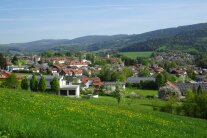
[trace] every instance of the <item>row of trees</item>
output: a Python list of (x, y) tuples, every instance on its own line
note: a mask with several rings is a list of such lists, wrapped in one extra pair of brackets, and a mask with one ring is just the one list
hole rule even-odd
[[(43, 75), (40, 79), (39, 82), (36, 76), (37, 75), (33, 75), (30, 81), (29, 81), (27, 77), (24, 78), (21, 82), (21, 88), (25, 90), (28, 90), (30, 87), (30, 90), (35, 92), (36, 91), (45, 92), (47, 87), (47, 83)], [(15, 89), (19, 88), (20, 83), (18, 79), (17, 80), (17, 76), (13, 73), (9, 75), (8, 76), (2, 83), (1, 86), (2, 87), (8, 88)], [(55, 76), (54, 78), (50, 83), (52, 93), (53, 92), (57, 92), (55, 93), (59, 92), (59, 90), (60, 88), (58, 79)]]
[[(21, 88), (25, 90), (28, 90), (30, 86), (30, 90), (35, 92), (36, 91), (45, 92), (47, 87), (47, 83), (44, 77), (45, 76), (41, 76), (40, 81), (39, 79), (39, 83), (37, 78), (36, 75), (33, 75), (30, 81), (26, 78), (23, 79), (21, 83)], [(60, 88), (58, 79), (55, 76), (54, 79), (50, 82), (51, 90), (52, 91), (57, 93), (58, 92)]]

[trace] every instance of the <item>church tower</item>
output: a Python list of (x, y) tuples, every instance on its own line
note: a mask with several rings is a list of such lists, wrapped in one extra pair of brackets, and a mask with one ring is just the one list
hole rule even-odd
[(107, 57), (109, 60), (110, 56), (109, 53), (108, 53)]

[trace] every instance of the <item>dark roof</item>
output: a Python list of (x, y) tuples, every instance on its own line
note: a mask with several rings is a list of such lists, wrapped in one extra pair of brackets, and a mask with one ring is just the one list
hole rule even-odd
[[(116, 82), (104, 82), (104, 85), (116, 85), (118, 83)], [(121, 82), (122, 85), (126, 84), (122, 82)]]
[[(47, 75), (43, 75), (45, 79), (45, 80), (50, 81), (48, 80), (53, 80), (54, 77), (56, 77), (60, 80), (63, 76), (57, 76)], [(39, 75), (37, 76), (36, 76), (39, 81), (41, 77), (40, 75)], [(28, 76), (29, 81), (32, 77), (33, 76)]]
[(72, 82), (73, 81), (73, 77), (71, 76), (66, 76), (67, 83), (68, 82)]
[(207, 83), (177, 83), (176, 85), (183, 94), (184, 95), (185, 95), (186, 90), (191, 89), (196, 89), (197, 90), (200, 85), (202, 89), (202, 90), (207, 91)]
[(127, 79), (127, 83), (140, 83), (140, 81), (155, 81), (155, 78), (151, 77), (130, 77)]

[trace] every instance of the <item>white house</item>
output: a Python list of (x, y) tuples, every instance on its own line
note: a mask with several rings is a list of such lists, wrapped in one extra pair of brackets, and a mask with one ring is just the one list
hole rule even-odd
[[(78, 85), (72, 85), (71, 83), (67, 84), (66, 81), (63, 76), (56, 76), (57, 77), (59, 81), (60, 87), (59, 95), (74, 97), (80, 97), (80, 86)], [(47, 89), (51, 89), (50, 83), (54, 78), (55, 76), (45, 75), (44, 77), (47, 83)], [(37, 76), (37, 79), (40, 80), (41, 76)], [(32, 77), (33, 76), (29, 76), (28, 79), (30, 80)]]
[(11, 70), (14, 71), (25, 70), (25, 67), (23, 66), (11, 66)]

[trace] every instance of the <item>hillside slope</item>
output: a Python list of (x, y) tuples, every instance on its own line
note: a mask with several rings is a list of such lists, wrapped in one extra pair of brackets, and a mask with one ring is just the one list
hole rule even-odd
[(158, 51), (169, 50), (186, 51), (190, 52), (189, 51), (193, 52), (198, 51), (203, 52), (207, 51), (207, 29), (199, 29), (201, 30), (185, 31), (168, 38), (157, 39), (149, 40), (142, 42), (133, 44), (120, 49), (120, 51), (126, 51), (124, 52), (135, 51), (152, 51), (156, 50)]
[[(41, 40), (25, 43), (10, 44), (0, 45), (0, 50), (8, 51), (29, 52), (41, 52), (45, 50), (60, 51), (77, 50), (75, 51), (83, 50), (87, 51), (110, 50), (116, 50), (121, 49), (121, 51), (135, 51), (139, 50), (143, 51), (148, 49), (153, 50), (160, 47), (164, 44), (164, 42), (170, 43), (170, 45), (176, 45), (176, 44), (180, 45), (184, 42), (188, 42), (191, 47), (193, 47), (193, 48), (197, 46), (197, 42), (199, 42), (198, 46), (199, 45), (204, 42), (201, 42), (197, 41), (191, 45), (190, 45), (193, 42), (188, 40), (195, 37), (200, 37), (198, 31), (206, 31), (207, 29), (207, 23), (200, 23), (202, 24), (197, 24), (193, 25), (183, 26), (172, 28), (163, 29), (149, 32), (141, 34), (127, 35), (97, 35), (87, 36), (76, 38), (71, 40), (65, 39), (61, 39), (57, 40), (49, 39)], [(186, 40), (186, 36), (187, 38), (190, 31), (190, 34), (196, 34), (190, 36)], [(165, 45), (167, 50), (169, 45)], [(205, 33), (204, 33), (206, 38), (207, 37)], [(206, 40), (205, 38), (201, 40)], [(181, 42), (179, 41), (178, 41), (180, 38)], [(152, 45), (157, 45), (155, 46), (150, 46)], [(149, 47), (154, 47), (152, 48), (147, 48)], [(174, 39), (178, 39), (175, 41)]]
[(96, 99), (74, 99), (52, 95), (13, 90), (5, 89), (0, 89), (0, 105), (1, 110), (0, 115), (0, 131), (7, 135), (9, 134), (12, 137), (86, 137), (151, 137), (173, 137), (171, 138), (180, 137), (184, 138), (191, 137), (197, 137), (199, 138), (207, 136), (207, 121), (205, 120), (191, 118), (173, 115), (165, 113), (153, 111), (151, 106), (148, 106), (153, 100), (127, 100), (118, 107), (115, 98), (103, 97)]

